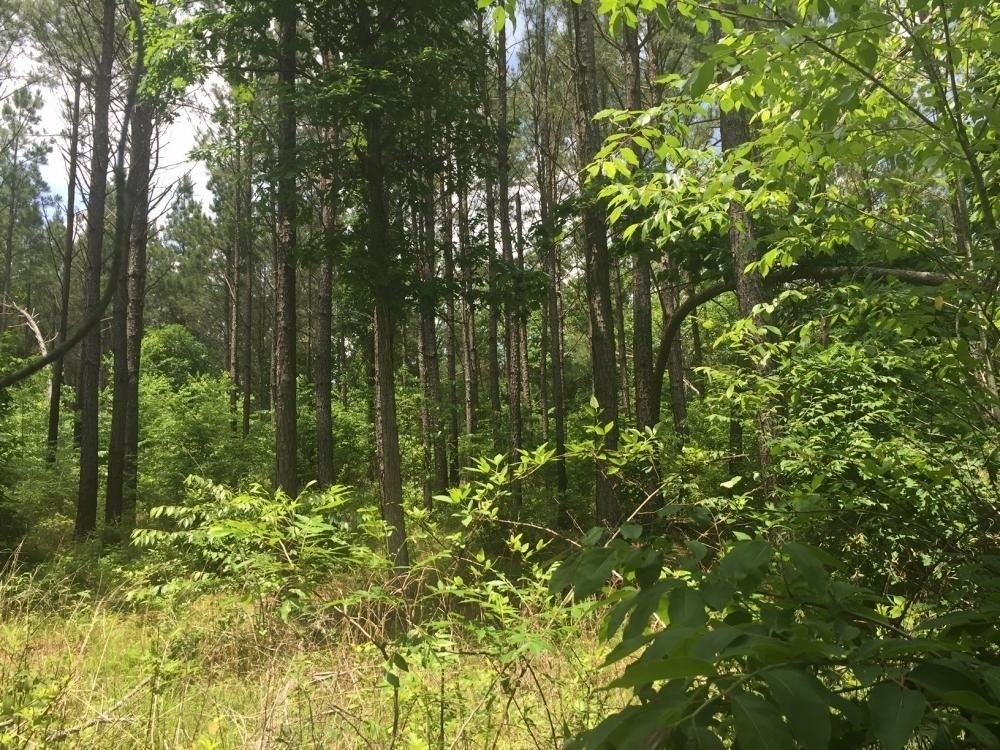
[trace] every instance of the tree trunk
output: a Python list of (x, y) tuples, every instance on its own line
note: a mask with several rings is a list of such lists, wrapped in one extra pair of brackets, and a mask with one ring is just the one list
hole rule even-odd
[[(745, 207), (738, 200), (732, 200), (729, 207), (729, 229), (730, 263), (736, 279), (736, 290), (740, 314), (744, 317), (752, 317), (754, 324), (759, 326), (762, 322), (758, 314), (754, 313), (755, 308), (765, 300), (765, 291), (763, 279), (758, 272), (745, 273), (747, 266), (757, 260), (753, 222)], [(742, 146), (749, 140), (749, 125), (745, 109), (735, 110), (720, 115), (720, 134), (722, 151), (727, 152)], [(772, 430), (769, 411), (765, 406), (757, 409), (754, 419), (756, 426), (756, 441), (762, 477), (767, 486), (771, 461), (770, 440)], [(746, 179), (742, 175), (736, 178), (736, 188), (741, 187)], [(766, 369), (759, 363), (754, 363), (754, 367), (762, 376)]]
[[(110, 146), (109, 139), (109, 120), (116, 28), (116, 0), (103, 0), (101, 56), (94, 80), (94, 116), (87, 217), (87, 250), (83, 297), (83, 313), (85, 318), (95, 314), (99, 306), (105, 227), (105, 209)], [(96, 530), (98, 503), (98, 426), (101, 342), (100, 325), (94, 325), (82, 339), (78, 399), (80, 410), (80, 466), (75, 531), (77, 538), (85, 537)]]
[[(680, 336), (675, 336), (670, 343), (667, 355), (667, 372), (669, 384), (669, 401), (676, 435), (682, 440), (686, 434), (687, 404), (685, 386), (683, 353)], [(664, 321), (668, 321), (675, 313), (679, 304), (678, 282), (676, 271), (668, 266), (665, 272), (666, 278), (665, 283), (660, 285), (658, 290)]]
[(551, 81), (548, 62), (547, 5), (543, 0), (539, 6), (536, 41), (539, 73), (535, 98), (535, 123), (536, 176), (539, 189), (539, 214), (542, 240), (540, 244), (544, 269), (548, 277), (545, 305), (546, 341), (549, 354), (548, 378), (551, 382), (551, 404), (554, 446), (558, 460), (555, 464), (555, 504), (557, 512), (557, 524), (562, 528), (570, 528), (572, 520), (569, 516), (567, 504), (568, 479), (564, 457), (566, 453), (566, 411), (563, 360), (561, 300), (561, 273), (559, 251), (552, 222), (551, 211), (556, 201), (556, 165), (553, 158), (557, 150), (553, 133), (552, 116), (549, 98)]
[(141, 360), (141, 344), (144, 331), (144, 305), (149, 219), (152, 138), (153, 134), (153, 110), (150, 104), (141, 102), (137, 108), (134, 121), (133, 140), (136, 150), (132, 167), (136, 175), (136, 202), (132, 213), (127, 270), (126, 366), (127, 371), (125, 425), (125, 444), (122, 487), (122, 524), (127, 528), (135, 527), (137, 521), (139, 420), (139, 383)]
[(232, 243), (228, 257), (226, 282), (227, 286), (228, 338), (226, 350), (227, 371), (229, 378), (229, 390), (230, 426), (233, 433), (238, 430), (237, 414), (241, 389), (241, 355), (240, 338), (243, 334), (241, 323), (241, 296), (242, 266), (245, 260), (242, 256), (244, 241), (243, 236), (246, 231), (240, 182), (242, 174), (242, 143), (238, 142), (235, 149), (234, 162), (233, 209), (234, 214)]
[(246, 292), (246, 312), (242, 362), (243, 367), (242, 382), (242, 436), (248, 437), (251, 425), (252, 399), (254, 305), (254, 256), (253, 193), (253, 144), (249, 143), (246, 150), (245, 174), (242, 186), (246, 228), (242, 235), (244, 244), (242, 250), (245, 274), (244, 285)]
[[(528, 325), (528, 315), (526, 307), (522, 304), (517, 306), (517, 322), (518, 330), (521, 389), (523, 396), (523, 407), (529, 415), (533, 412), (533, 403), (530, 372)], [(519, 273), (523, 275), (525, 270), (525, 247), (523, 210), (520, 189), (515, 195), (516, 235), (516, 262)]]
[[(488, 390), (491, 412), (490, 417), (495, 450), (500, 451), (499, 416), (502, 412), (500, 388), (499, 315), (496, 273), (496, 236), (495, 232), (496, 214), (495, 180), (488, 174), (485, 180), (485, 195), (487, 230), (488, 318), (487, 336), (488, 340), (487, 366)], [(488, 124), (492, 116), (491, 98), (487, 81), (489, 65), (484, 59), (481, 97), (484, 117)], [(480, 34), (485, 37), (482, 27), (482, 16), (480, 16)]]
[[(504, 263), (509, 271), (514, 268), (509, 169), (509, 153), (510, 143), (508, 116), (506, 26), (499, 32), (497, 67), (498, 116), (497, 169), (497, 179), (499, 191), (499, 212), (502, 252)], [(509, 296), (504, 305), (507, 395), (509, 404), (508, 428), (509, 432), (509, 444), (508, 457), (513, 472), (519, 462), (519, 451), (522, 446), (523, 433), (521, 406), (520, 330), (515, 300)], [(515, 516), (519, 513), (522, 499), (520, 483), (515, 480), (510, 486), (512, 511)]]
[[(387, 137), (383, 111), (374, 107), (365, 115), (363, 123), (366, 145), (363, 161), (366, 195), (369, 271), (373, 300), (373, 362), (376, 447), (382, 516), (389, 528), (387, 540), (388, 551), (397, 567), (406, 567), (410, 564), (403, 504), (401, 465), (395, 395), (392, 337), (392, 255), (389, 239), (389, 211), (386, 181), (387, 166), (383, 139)], [(372, 47), (377, 42), (369, 26), (361, 31), (363, 46)], [(379, 3), (373, 23), (379, 21), (384, 10)]]
[[(660, 395), (653, 390), (653, 373), (652, 306), (651, 302), (652, 288), (650, 259), (645, 247), (639, 247), (634, 257), (632, 293), (633, 299), (633, 364), (635, 388), (635, 414), (637, 427), (641, 430), (655, 425)], [(643, 109), (641, 90), (641, 65), (638, 29), (626, 25), (624, 32), (625, 69), (626, 79), (626, 107), (634, 112)]]
[(296, 359), (296, 229), (297, 207), (296, 178), (296, 111), (295, 104), (297, 4), (289, 0), (278, 5), (279, 42), (278, 151), (277, 219), (278, 237), (275, 273), (275, 393), (274, 416), (276, 428), (276, 477), (278, 487), (292, 498), (298, 493), (297, 460), (296, 389), (297, 366)]
[(317, 481), (322, 489), (333, 484), (335, 476), (332, 405), (332, 308), (336, 221), (335, 187), (327, 179), (324, 184), (321, 212), (321, 221), (324, 240), (324, 250), (319, 272), (318, 309), (316, 316), (316, 347), (314, 363), (314, 383), (316, 471)]
[[(62, 346), (68, 331), (70, 302), (76, 206), (75, 202), (79, 152), (80, 120), (80, 108), (82, 81), (82, 73), (79, 65), (74, 75), (74, 93), (69, 151), (69, 172), (67, 184), (67, 204), (65, 233), (63, 239), (63, 253), (61, 267), (59, 324), (56, 341), (56, 347)], [(65, 359), (60, 357), (53, 365), (52, 384), (49, 407), (47, 441), (48, 450), (47, 457), (49, 462), (54, 462), (58, 448), (62, 386), (64, 381)]]
[[(591, 190), (583, 212), (583, 239), (589, 307), (594, 394), (599, 404), (601, 421), (612, 425), (603, 442), (605, 449), (615, 450), (618, 442), (618, 405), (615, 338), (611, 286), (611, 265), (603, 214)], [(578, 104), (577, 118), (578, 136), (578, 166), (583, 169), (600, 149), (603, 140), (594, 119), (599, 109), (593, 10), (592, 0), (583, 0), (572, 6), (572, 23), (574, 32), (575, 74)], [(613, 483), (606, 473), (598, 469), (596, 479), (595, 515), (598, 523), (616, 523), (619, 519), (619, 506)]]
[(8, 199), (9, 203), (7, 220), (5, 230), (5, 272), (3, 281), (2, 302), (0, 306), (0, 336), (6, 332), (8, 324), (8, 307), (12, 302), (12, 290), (14, 243), (14, 237), (17, 219), (19, 185), (18, 164), (20, 141), (20, 131), (15, 131), (12, 142), (10, 146), (12, 167)]
[(613, 261), (615, 279), (614, 280), (616, 339), (618, 356), (619, 380), (619, 389), (623, 409), (622, 420), (626, 422), (632, 422), (632, 415), (631, 392), (628, 367), (628, 350), (626, 334), (625, 313), (625, 298), (624, 283), (622, 279), (622, 262), (620, 258)]
[(445, 430), (442, 414), (439, 350), (436, 324), (437, 298), (436, 288), (437, 264), (435, 183), (433, 175), (427, 174), (424, 181), (422, 221), (423, 225), (423, 253), (422, 262), (423, 290), (420, 309), (420, 365), (423, 388), (423, 396), (427, 411), (428, 438), (431, 448), (431, 471), (428, 475), (430, 495), (442, 494), (446, 491), (448, 482), (448, 468)]
[[(111, 347), (113, 358), (112, 387), (112, 410), (108, 451), (105, 521), (108, 527), (117, 526), (132, 527), (134, 519), (124, 517), (124, 504), (129, 401), (128, 334), (129, 302), (129, 268), (132, 248), (131, 237), (139, 195), (145, 193), (148, 187), (152, 128), (152, 109), (146, 104), (140, 113), (137, 104), (138, 85), (144, 73), (144, 36), (141, 21), (136, 19), (135, 64), (126, 89), (125, 110), (117, 145), (117, 157), (114, 171), (116, 208), (113, 252), (120, 259), (115, 284)], [(126, 151), (131, 151), (129, 167), (126, 171)]]
[(460, 459), (459, 454), (459, 432), (457, 374), (458, 343), (455, 298), (456, 294), (455, 283), (453, 191), (447, 179), (442, 181), (443, 226), (443, 250), (444, 273), (446, 286), (447, 368), (448, 394), (447, 407), (448, 439), (448, 480), (451, 485), (457, 485), (459, 480)]
[(463, 177), (458, 200), (459, 222), (459, 249), (463, 288), (462, 307), (463, 339), (463, 368), (464, 390), (465, 434), (472, 436), (477, 430), (477, 413), (479, 397), (478, 358), (474, 289), (474, 260), (470, 257), (471, 251), (468, 197), (468, 188)]

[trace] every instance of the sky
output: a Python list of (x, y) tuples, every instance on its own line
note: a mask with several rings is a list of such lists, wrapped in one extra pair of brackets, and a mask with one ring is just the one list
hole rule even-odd
[[(195, 146), (198, 130), (204, 129), (205, 115), (197, 105), (202, 97), (197, 90), (190, 94), (189, 105), (182, 107), (173, 122), (161, 127), (159, 164), (155, 179), (156, 187), (155, 193), (170, 189), (186, 173), (190, 173), (195, 184), (196, 195), (207, 207), (212, 199), (207, 187), (208, 174), (204, 166), (190, 159), (190, 153)], [(42, 89), (43, 105), (39, 130), (45, 136), (55, 139), (47, 163), (42, 170), (42, 175), (52, 192), (64, 207), (67, 189), (68, 173), (68, 161), (65, 155), (69, 139), (68, 109), (72, 91), (59, 86)], [(86, 163), (81, 167), (86, 171)]]

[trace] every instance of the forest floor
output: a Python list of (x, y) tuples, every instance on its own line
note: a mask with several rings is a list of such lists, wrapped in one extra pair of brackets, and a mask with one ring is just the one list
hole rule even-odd
[(213, 750), (254, 748), (499, 749), (562, 747), (567, 738), (619, 707), (627, 696), (597, 687), (607, 682), (595, 674), (603, 657), (592, 624), (582, 621), (574, 639), (550, 630), (541, 616), (523, 626), (524, 649), (502, 657), (481, 641), (449, 640), (439, 626), (430, 639), (418, 624), (392, 638), (374, 623), (347, 619), (285, 623), (273, 612), (261, 611), (230, 595), (204, 595), (180, 605), (130, 604), (119, 590), (94, 595), (67, 587), (55, 596), (50, 583), (0, 576), (0, 748), (36, 748)]

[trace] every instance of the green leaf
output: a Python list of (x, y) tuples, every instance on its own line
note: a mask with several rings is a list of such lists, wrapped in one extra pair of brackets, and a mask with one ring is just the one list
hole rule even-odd
[(689, 657), (675, 657), (669, 659), (650, 662), (636, 662), (629, 666), (623, 675), (610, 683), (607, 688), (630, 688), (664, 680), (695, 677), (709, 677), (717, 675), (714, 666), (709, 662)]
[(921, 721), (927, 709), (927, 703), (922, 693), (914, 690), (906, 689), (895, 683), (879, 683), (868, 695), (868, 705), (871, 717), (872, 731), (885, 750), (903, 750)]
[(694, 74), (688, 81), (688, 94), (695, 99), (705, 93), (715, 77), (715, 61), (709, 60), (701, 65)]
[(772, 548), (767, 542), (760, 540), (754, 540), (735, 544), (719, 565), (718, 571), (720, 578), (724, 581), (739, 585), (746, 583), (753, 587), (765, 571), (771, 558)]
[(762, 676), (773, 698), (787, 719), (796, 740), (806, 750), (824, 750), (829, 747), (832, 732), (830, 715), (824, 687), (815, 677), (800, 669), (790, 668), (782, 668), (766, 671)]
[(995, 719), (1000, 717), (1000, 707), (992, 704), (984, 699), (980, 694), (966, 690), (943, 693), (940, 697), (942, 703), (953, 706), (968, 712), (981, 714)]
[(795, 750), (795, 744), (779, 713), (772, 704), (760, 697), (746, 692), (741, 692), (732, 696), (731, 700), (736, 736), (741, 750)]
[(635, 166), (639, 166), (640, 162), (634, 150), (628, 147), (624, 147), (620, 150), (621, 158), (628, 164)]
[(742, 480), (742, 476), (735, 476), (730, 479), (724, 482), (720, 483), (720, 487), (727, 489), (732, 489)]
[(638, 524), (623, 524), (620, 528), (621, 536), (628, 541), (634, 541), (639, 539), (643, 530), (642, 526)]
[(868, 40), (863, 40), (857, 47), (858, 58), (862, 66), (870, 70), (875, 68), (878, 58), (878, 48)]
[(687, 741), (684, 747), (693, 750), (723, 750), (724, 746), (719, 738), (705, 727), (695, 725), (688, 731), (685, 734)]
[(706, 623), (705, 602), (702, 596), (697, 590), (683, 586), (674, 590), (670, 595), (668, 609), (669, 620), (671, 625), (699, 627)]

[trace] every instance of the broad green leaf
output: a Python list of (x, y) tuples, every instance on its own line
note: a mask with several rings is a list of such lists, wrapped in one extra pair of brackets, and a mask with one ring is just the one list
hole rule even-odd
[(630, 688), (659, 681), (682, 678), (715, 676), (716, 670), (712, 664), (702, 660), (689, 657), (675, 657), (663, 660), (648, 662), (636, 662), (629, 666), (623, 675), (609, 684), (608, 688)]
[(790, 668), (781, 668), (767, 671), (761, 676), (771, 692), (772, 697), (787, 719), (796, 740), (805, 750), (824, 750), (829, 747), (832, 732), (830, 714), (827, 701), (827, 692), (823, 686), (815, 677), (800, 669)]
[(903, 750), (919, 725), (927, 709), (926, 699), (919, 691), (907, 689), (895, 683), (884, 682), (878, 685), (869, 692), (868, 701), (872, 731), (885, 750)]
[(721, 741), (716, 735), (706, 728), (701, 726), (696, 725), (684, 733), (687, 741), (684, 747), (691, 750), (723, 750), (724, 746)]
[(697, 98), (704, 94), (715, 78), (715, 63), (712, 59), (701, 65), (694, 74), (688, 81), (688, 94), (693, 98)]
[(772, 550), (771, 545), (761, 539), (736, 543), (721, 562), (718, 569), (719, 576), (722, 580), (739, 585), (745, 583), (754, 584), (763, 575), (770, 561)]
[(757, 695), (741, 692), (732, 696), (731, 700), (736, 736), (741, 750), (795, 750), (795, 744), (777, 709), (770, 703)]
[(668, 613), (671, 625), (677, 625), (698, 627), (704, 625), (706, 621), (705, 602), (700, 593), (694, 589), (682, 586), (671, 592), (669, 600)]

